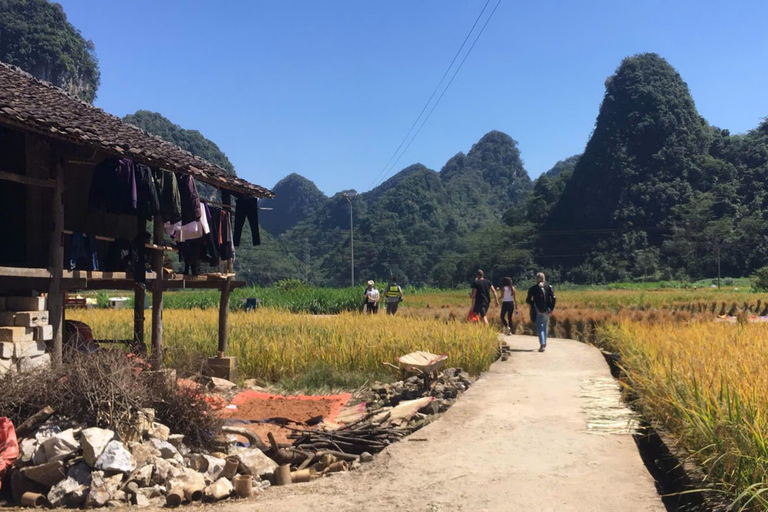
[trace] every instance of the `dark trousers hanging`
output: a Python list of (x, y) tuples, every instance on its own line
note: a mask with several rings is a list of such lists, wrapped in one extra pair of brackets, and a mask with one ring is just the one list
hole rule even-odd
[(242, 197), (237, 200), (235, 213), (234, 246), (239, 246), (242, 232), (246, 218), (248, 219), (251, 229), (253, 246), (260, 245), (260, 239), (258, 217), (258, 202), (257, 198), (250, 197), (246, 198)]
[(82, 233), (73, 233), (71, 241), (69, 267), (70, 270), (74, 270), (77, 266), (78, 259), (82, 256), (86, 257), (89, 267), (85, 270), (99, 270), (95, 239), (90, 235)]

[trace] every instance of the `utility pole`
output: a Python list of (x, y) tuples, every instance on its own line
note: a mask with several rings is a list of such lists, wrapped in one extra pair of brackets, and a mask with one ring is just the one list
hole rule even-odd
[(350, 208), (350, 239), (351, 261), (351, 286), (354, 287), (355, 280), (354, 277), (354, 242), (353, 219), (353, 208), (352, 199), (357, 193), (350, 195), (346, 193), (342, 193), (342, 197), (346, 199), (349, 204)]

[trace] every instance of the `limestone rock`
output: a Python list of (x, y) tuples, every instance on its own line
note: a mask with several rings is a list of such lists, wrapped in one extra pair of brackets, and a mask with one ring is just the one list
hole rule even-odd
[(166, 487), (159, 485), (156, 485), (139, 488), (135, 495), (141, 495), (150, 500), (155, 498), (164, 496), (166, 492)]
[(87, 487), (91, 485), (92, 481), (92, 473), (90, 469), (87, 464), (83, 463), (79, 463), (70, 467), (67, 472), (67, 477), (73, 479), (78, 482), (78, 483)]
[(155, 448), (150, 444), (130, 443), (128, 446), (129, 450), (136, 461), (138, 468), (149, 462), (151, 462), (154, 457), (160, 457), (161, 455), (160, 451)]
[(152, 462), (155, 467), (155, 470), (151, 481), (156, 484), (163, 485), (167, 485), (169, 481), (180, 478), (184, 473), (182, 469), (167, 460), (160, 457), (155, 457)]
[(81, 443), (83, 450), (83, 456), (86, 463), (93, 468), (107, 446), (111, 442), (114, 437), (114, 431), (94, 427), (83, 430), (81, 436)]
[[(86, 487), (75, 480), (75, 479), (68, 477), (54, 485), (47, 494), (47, 498), (52, 507), (56, 508), (70, 503), (75, 504), (79, 501), (82, 503), (85, 499), (85, 493)], [(69, 496), (77, 495), (74, 500), (68, 500)]]
[(154, 469), (154, 465), (149, 464), (142, 467), (138, 470), (133, 478), (133, 482), (137, 483), (141, 487), (147, 487), (151, 485)]
[(168, 436), (167, 441), (175, 447), (181, 452), (184, 450), (183, 440), (185, 436), (182, 434), (172, 434)]
[(365, 463), (372, 462), (373, 460), (373, 456), (371, 453), (367, 452), (363, 452), (360, 456), (360, 462)]
[(153, 438), (162, 440), (163, 441), (167, 441), (169, 437), (170, 433), (170, 428), (160, 423), (154, 422), (151, 426), (148, 432), (149, 436)]
[(266, 475), (273, 474), (278, 465), (277, 463), (267, 456), (260, 449), (252, 449), (245, 448), (236, 450), (232, 455), (240, 461), (239, 470), (243, 473), (258, 477), (262, 475)]
[(183, 459), (181, 455), (177, 449), (172, 445), (168, 442), (157, 438), (153, 438), (149, 440), (150, 446), (154, 448), (159, 451), (161, 456), (165, 459), (175, 459), (181, 462)]
[(208, 463), (207, 469), (204, 471), (204, 475), (207, 481), (213, 482), (213, 481), (217, 480), (219, 476), (223, 470), (226, 463), (224, 459), (215, 457), (208, 455), (204, 455)]
[(28, 478), (47, 487), (51, 487), (65, 478), (64, 467), (64, 463), (61, 461), (55, 461), (36, 466), (28, 467), (23, 469), (23, 475)]
[(99, 508), (105, 506), (109, 500), (110, 496), (108, 492), (102, 489), (92, 489), (86, 497), (85, 502), (85, 506), (88, 508)]
[(204, 494), (205, 498), (216, 501), (217, 501), (230, 497), (234, 490), (233, 484), (227, 478), (220, 478), (204, 489)]
[(45, 451), (48, 462), (55, 462), (59, 460), (64, 460), (75, 454), (80, 448), (80, 444), (74, 439), (74, 429), (68, 429), (47, 439), (41, 443)]
[(94, 468), (100, 470), (113, 472), (128, 473), (132, 471), (136, 468), (136, 462), (131, 454), (120, 441), (112, 440), (104, 449), (101, 455), (95, 463)]
[(215, 393), (223, 393), (232, 390), (238, 386), (234, 383), (225, 379), (215, 377), (211, 377), (211, 390)]

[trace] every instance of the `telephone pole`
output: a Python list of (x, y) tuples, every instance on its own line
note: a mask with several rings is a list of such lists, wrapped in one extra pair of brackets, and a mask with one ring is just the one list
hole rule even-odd
[(342, 197), (346, 199), (349, 204), (350, 208), (350, 239), (351, 261), (351, 286), (354, 287), (355, 280), (354, 277), (354, 242), (353, 219), (353, 207), (352, 198), (356, 196), (356, 193), (352, 193), (351, 195), (346, 193), (342, 193)]

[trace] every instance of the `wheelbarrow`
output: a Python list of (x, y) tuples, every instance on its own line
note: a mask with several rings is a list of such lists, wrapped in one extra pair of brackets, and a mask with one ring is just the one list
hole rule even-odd
[(400, 370), (401, 374), (401, 379), (405, 379), (410, 374), (420, 375), (424, 376), (428, 384), (431, 380), (436, 379), (439, 372), (448, 358), (447, 354), (438, 355), (424, 351), (416, 351), (403, 356), (398, 357), (398, 366), (387, 362), (383, 362), (384, 365)]

